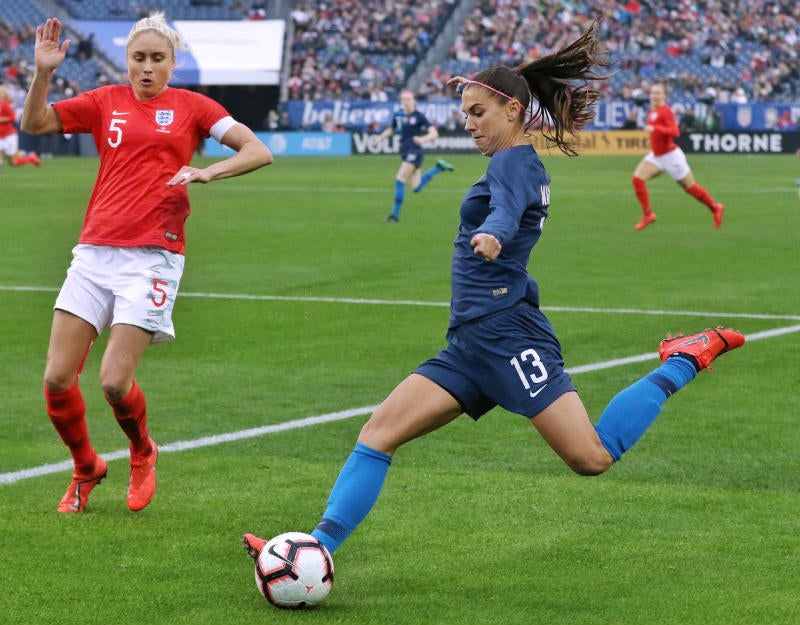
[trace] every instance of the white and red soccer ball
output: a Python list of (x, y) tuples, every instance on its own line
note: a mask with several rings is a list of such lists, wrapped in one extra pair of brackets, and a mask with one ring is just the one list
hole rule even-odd
[(274, 537), (264, 545), (255, 561), (255, 581), (260, 592), (269, 602), (278, 607), (298, 609), (315, 607), (330, 593), (334, 579), (334, 566), (332, 558), (326, 547), (311, 535), (299, 532), (287, 532)]

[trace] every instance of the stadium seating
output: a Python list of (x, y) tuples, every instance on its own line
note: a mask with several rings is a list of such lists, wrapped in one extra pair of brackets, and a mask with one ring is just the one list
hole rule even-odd
[[(787, 101), (797, 98), (800, 79), (800, 4), (792, 0), (770, 2), (770, 10), (759, 11), (742, 3), (725, 0), (713, 3), (652, 3), (599, 1), (580, 4), (548, 0), (520, 0), (512, 8), (496, 0), (478, 0), (475, 11), (465, 22), (446, 59), (439, 62), (438, 72), (447, 75), (472, 73), (487, 66), (501, 64), (513, 66), (534, 55), (548, 54), (574, 37), (589, 19), (602, 14), (602, 39), (608, 42), (613, 57), (621, 62), (609, 82), (610, 91), (616, 95), (625, 87), (632, 89), (657, 79), (667, 80), (671, 85), (671, 95), (690, 102), (697, 98), (708, 97), (710, 87), (718, 101), (723, 101), (738, 87), (742, 87), (751, 99), (758, 99), (757, 81), (768, 81), (773, 89), (772, 98)], [(770, 58), (769, 67), (753, 70), (754, 57), (762, 53)], [(432, 78), (426, 88), (432, 92), (440, 91), (440, 80)], [(519, 41), (528, 42), (529, 48), (518, 46)], [(714, 55), (722, 64), (711, 65)], [(683, 80), (687, 75), (697, 80)]]
[(0, 21), (16, 29), (19, 29), (26, 25), (35, 25), (42, 22), (45, 17), (44, 13), (37, 7), (37, 5), (29, 0), (3, 0), (0, 3)]
[[(794, 0), (753, 0), (757, 5), (769, 5), (770, 11), (751, 10), (750, 3), (722, 0), (710, 3), (591, 0), (581, 3), (565, 3), (559, 0), (471, 0), (467, 6), (475, 7), (462, 24), (453, 23), (455, 0), (425, 0), (393, 4), (367, 0), (288, 0), (270, 4), (255, 0), (157, 0), (170, 19), (251, 19), (263, 17), (266, 6), (291, 8), (287, 92), (291, 99), (392, 99), (412, 79), (420, 97), (453, 97), (442, 79), (455, 74), (469, 75), (492, 64), (514, 65), (530, 57), (549, 53), (575, 37), (592, 16), (603, 15), (601, 33), (618, 65), (607, 86), (607, 95), (630, 93), (656, 79), (668, 80), (672, 96), (687, 102), (711, 98), (723, 103), (740, 87), (749, 101), (796, 101), (800, 96), (800, 4)], [(4, 65), (32, 63), (32, 29), (47, 17), (33, 0), (1, 0), (0, 5), (0, 60)], [(133, 0), (58, 0), (58, 4), (74, 19), (137, 19), (156, 3)], [(58, 70), (75, 88), (90, 89), (108, 72), (94, 60), (80, 63), (71, 58)], [(459, 34), (449, 46), (434, 45), (446, 26)], [(430, 78), (412, 76), (416, 68), (436, 67)]]
[(414, 3), (389, 5), (351, 0), (331, 3), (320, 0), (298, 1), (291, 15), (294, 35), (292, 46), (291, 73), (294, 82), (300, 81), (303, 86), (294, 91), (302, 98), (327, 99), (344, 97), (369, 99), (374, 85), (380, 85), (390, 98), (404, 83), (422, 57), (428, 51), (452, 13), (452, 3), (435, 0), (426, 0)]
[(157, 0), (157, 2), (138, 2), (134, 0), (60, 0), (60, 4), (69, 12), (72, 17), (83, 19), (119, 19), (134, 20), (147, 15), (154, 9), (163, 10), (169, 19), (180, 20), (215, 20), (242, 19), (244, 15), (244, 3), (231, 0)]

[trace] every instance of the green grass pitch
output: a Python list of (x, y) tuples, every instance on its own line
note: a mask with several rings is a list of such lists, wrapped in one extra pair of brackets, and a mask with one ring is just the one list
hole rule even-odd
[[(390, 210), (398, 157), (278, 158), (272, 166), (244, 177), (191, 188), (187, 265), (175, 313), (177, 342), (150, 348), (136, 377), (147, 395), (151, 434), (166, 449), (159, 460), (159, 489), (150, 507), (135, 515), (124, 504), (128, 465), (123, 452), (109, 462), (109, 474), (82, 515), (59, 516), (54, 509), (69, 481), (68, 455), (44, 413), (41, 383), (52, 305), (78, 235), (97, 165), (93, 159), (63, 158), (0, 173), (0, 295), (2, 299), (0, 474), (0, 552), (1, 622), (8, 625), (317, 624), (689, 625), (789, 624), (800, 614), (800, 427), (800, 329), (798, 160), (793, 156), (689, 156), (696, 179), (726, 206), (724, 226), (714, 231), (710, 212), (664, 175), (648, 185), (659, 221), (640, 233), (632, 230), (640, 214), (630, 182), (637, 157), (543, 157), (552, 177), (552, 211), (529, 267), (541, 286), (542, 303), (562, 341), (565, 358), (594, 421), (613, 394), (657, 365), (656, 346), (666, 332), (693, 332), (717, 323), (738, 328), (752, 339), (671, 399), (641, 442), (604, 476), (585, 479), (571, 474), (524, 419), (497, 409), (475, 423), (466, 417), (399, 450), (376, 509), (337, 553), (334, 591), (317, 610), (299, 613), (276, 610), (260, 598), (239, 539), (246, 530), (266, 536), (315, 527), (335, 477), (367, 415), (395, 384), (445, 343), (450, 259), (461, 195), (483, 173), (487, 161), (477, 154), (449, 156), (457, 170), (439, 175), (421, 194), (408, 193), (400, 224), (383, 223)], [(127, 444), (99, 390), (98, 367), (106, 337), (100, 337), (81, 379), (93, 443), (103, 455), (123, 451)], [(343, 418), (295, 428), (266, 427), (336, 413)], [(264, 428), (258, 436), (224, 439), (254, 428)]]

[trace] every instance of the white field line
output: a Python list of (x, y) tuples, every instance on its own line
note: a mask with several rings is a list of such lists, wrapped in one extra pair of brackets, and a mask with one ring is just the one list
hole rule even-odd
[[(189, 440), (160, 445), (158, 450), (163, 453), (186, 451), (231, 442), (342, 420), (371, 413), (377, 406), (366, 406), (336, 412), (302, 418), (282, 423), (226, 433)], [(10, 484), (26, 479), (61, 472), (71, 471), (73, 467), (72, 460), (42, 465), (28, 469), (0, 474), (0, 484)], [(599, 362), (567, 369), (571, 375), (601, 370), (658, 358), (656, 352), (649, 352), (635, 356)], [(747, 342), (775, 337), (800, 331), (800, 324), (746, 335)], [(130, 457), (127, 449), (100, 454), (106, 461), (110, 461)]]
[[(366, 406), (320, 415), (307, 417), (286, 422), (161, 445), (158, 451), (165, 453), (185, 451), (287, 431), (346, 419), (371, 413), (377, 406)], [(182, 296), (237, 299), (332, 302), (343, 303), (439, 306), (448, 304), (425, 302), (393, 302), (382, 300), (356, 300), (336, 298), (295, 298), (287, 297), (184, 293)], [(0, 484), (12, 484), (25, 479), (73, 470), (73, 462), (69, 460), (0, 474)], [(657, 353), (649, 352), (634, 356), (588, 364), (566, 369), (572, 375), (584, 373), (656, 359)], [(657, 314), (703, 316), (718, 316), (713, 313), (635, 310), (631, 309), (602, 309), (557, 307), (550, 310), (613, 314)], [(800, 324), (754, 333), (746, 336), (747, 342), (775, 337), (800, 331)], [(799, 320), (799, 316), (760, 315), (754, 314), (726, 314), (720, 316), (741, 318)], [(100, 453), (107, 462), (129, 457), (128, 449)], [(58, 290), (35, 287), (8, 287), (0, 286), (0, 290), (33, 291), (47, 291)]]
[[(448, 307), (450, 302), (437, 302), (413, 300), (397, 300), (296, 296), (259, 295), (255, 294), (228, 294), (208, 292), (179, 292), (180, 297), (253, 301), (313, 302), (370, 305), (437, 307)], [(543, 306), (541, 310), (557, 312), (574, 312), (592, 314), (622, 314), (713, 317), (751, 319), (800, 321), (800, 315), (719, 312), (688, 311), (653, 309), (570, 307), (564, 306)], [(59, 288), (49, 287), (0, 285), (0, 291), (35, 292), (58, 292)]]

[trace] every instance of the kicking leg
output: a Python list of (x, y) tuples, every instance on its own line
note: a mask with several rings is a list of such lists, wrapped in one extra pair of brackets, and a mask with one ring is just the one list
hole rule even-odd
[(393, 454), (400, 445), (445, 425), (461, 414), (461, 406), (449, 393), (427, 378), (418, 374), (412, 374), (402, 382), (376, 410), (362, 429), (357, 444), (342, 469), (330, 495), (327, 508), (320, 523), (312, 533), (333, 553), (367, 515), (377, 500), (390, 466)]

